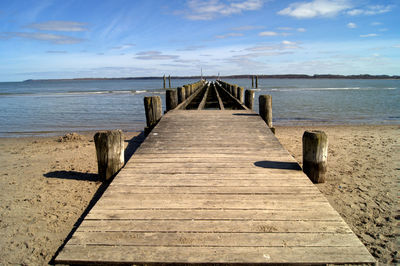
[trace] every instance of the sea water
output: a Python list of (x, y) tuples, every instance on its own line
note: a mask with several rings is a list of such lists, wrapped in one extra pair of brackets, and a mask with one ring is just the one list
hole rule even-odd
[[(161, 89), (162, 85), (162, 79), (137, 79), (133, 80), (86, 80), (9, 82), (0, 83), (0, 137), (8, 137), (38, 135), (58, 135), (70, 132), (80, 132), (111, 129), (121, 129), (127, 131), (142, 131), (145, 125), (145, 118), (143, 102), (143, 96), (160, 95), (165, 109), (165, 90)], [(328, 125), (351, 124), (400, 124), (400, 80), (363, 80), (341, 79), (259, 79), (259, 85), (256, 91), (254, 109), (258, 113), (258, 96), (262, 94), (271, 94), (273, 101), (273, 120), (275, 125)], [(225, 79), (224, 81), (242, 86), (246, 89), (251, 89), (251, 79)], [(177, 79), (172, 81), (172, 88), (197, 81), (188, 79)]]

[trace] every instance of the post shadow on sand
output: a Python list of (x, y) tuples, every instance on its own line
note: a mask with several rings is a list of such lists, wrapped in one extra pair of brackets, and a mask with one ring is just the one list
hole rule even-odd
[[(103, 182), (97, 190), (93, 197), (86, 208), (78, 219), (75, 223), (71, 231), (61, 245), (57, 250), (49, 262), (50, 265), (55, 265), (54, 261), (57, 256), (66, 244), (72, 237), (72, 236), (83, 221), (86, 216), (101, 197), (118, 172), (114, 176), (107, 181)], [(60, 178), (81, 180), (94, 181), (98, 181), (98, 174), (92, 174), (82, 173), (71, 171), (56, 171), (54, 172), (50, 172), (44, 175), (45, 177), (54, 178)], [(128, 161), (144, 140), (145, 138), (144, 132), (143, 132), (129, 140), (125, 140), (128, 144), (124, 152), (125, 163)], [(74, 174), (76, 176), (80, 176), (80, 179), (74, 178)]]
[(302, 170), (300, 166), (297, 162), (291, 162), (273, 161), (269, 161), (265, 160), (267, 161), (258, 161), (254, 163), (255, 166), (265, 168), (279, 169), (290, 170)]

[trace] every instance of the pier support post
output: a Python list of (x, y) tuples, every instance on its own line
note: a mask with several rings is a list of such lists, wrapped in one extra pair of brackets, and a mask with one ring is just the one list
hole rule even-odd
[(252, 81), (251, 85), (252, 83), (251, 87), (254, 88), (254, 76), (251, 77), (251, 83)]
[(258, 88), (258, 76), (255, 76), (255, 87)]
[(169, 74), (168, 78), (169, 82), (169, 88), (171, 88), (171, 76)]
[(124, 164), (124, 139), (123, 134), (121, 130), (111, 130), (113, 131), (98, 132), (94, 135), (94, 139), (96, 150), (98, 166), (98, 173), (100, 181), (106, 181), (113, 177), (122, 167)]
[(178, 87), (177, 90), (178, 100), (178, 104), (182, 103), (186, 98), (185, 88), (183, 87)]
[(178, 95), (176, 90), (172, 89), (166, 91), (166, 110), (167, 112), (173, 109), (175, 109), (178, 104)]
[(242, 87), (237, 87), (237, 98), (240, 102), (241, 103), (243, 104), (244, 102), (244, 88)]
[(259, 113), (262, 118), (266, 123), (273, 133), (274, 133), (275, 129), (272, 126), (272, 96), (270, 95), (260, 95), (259, 98)]
[(144, 97), (144, 103), (146, 118), (147, 126), (145, 129), (145, 134), (147, 135), (156, 125), (161, 118), (162, 116), (162, 107), (161, 100), (160, 96), (152, 96), (148, 97)]
[(185, 90), (185, 98), (189, 97), (190, 95), (190, 89), (189, 85), (185, 85), (183, 86)]
[(254, 102), (254, 98), (255, 92), (254, 90), (246, 90), (245, 93), (245, 106), (251, 110), (253, 109)]
[(305, 131), (302, 138), (303, 152), (303, 171), (310, 179), (314, 183), (324, 183), (327, 169), (328, 142), (327, 135), (323, 131)]
[(164, 74), (163, 79), (163, 87), (165, 90), (166, 86), (166, 77)]
[(237, 91), (238, 85), (234, 84), (233, 87), (232, 91), (232, 95), (236, 98), (237, 98)]

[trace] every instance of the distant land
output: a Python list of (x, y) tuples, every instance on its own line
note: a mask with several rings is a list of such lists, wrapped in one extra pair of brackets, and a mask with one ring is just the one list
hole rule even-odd
[[(218, 79), (216, 78), (225, 79), (241, 79), (246, 78), (251, 79), (252, 76), (256, 76), (260, 79), (400, 79), (400, 75), (392, 75), (394, 76), (386, 75), (371, 75), (367, 74), (353, 75), (345, 75), (323, 74), (316, 74), (312, 75), (300, 74), (281, 74), (277, 75), (240, 75), (216, 76), (203, 76), (203, 78), (210, 79)], [(109, 78), (83, 78), (61, 79), (30, 79), (22, 82), (48, 81), (71, 81), (75, 80), (79, 81), (86, 80), (135, 80), (158, 79), (163, 79), (163, 77), (157, 76), (151, 76), (147, 77), (131, 77)], [(202, 76), (171, 76), (171, 79), (200, 79)]]

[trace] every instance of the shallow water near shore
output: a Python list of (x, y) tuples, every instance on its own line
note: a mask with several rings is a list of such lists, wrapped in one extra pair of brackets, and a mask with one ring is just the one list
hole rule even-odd
[[(161, 89), (162, 85), (162, 79), (144, 79), (142, 80), (87, 80), (10, 82), (0, 83), (0, 137), (59, 135), (66, 132), (74, 131), (78, 132), (118, 128), (127, 131), (138, 131), (143, 130), (145, 123), (143, 96), (160, 95), (165, 109), (165, 90)], [(258, 112), (258, 96), (262, 94), (271, 94), (273, 98), (273, 116), (275, 125), (327, 125), (350, 124), (400, 124), (400, 80), (361, 80), (339, 79), (259, 79), (259, 87), (256, 91), (255, 100), (255, 111)], [(251, 79), (228, 79), (224, 81), (242, 86), (246, 89), (251, 89)], [(197, 81), (188, 79), (178, 79), (171, 82), (172, 88)]]

